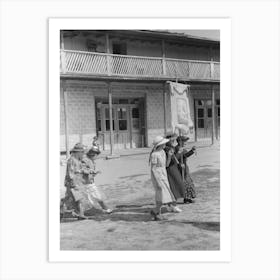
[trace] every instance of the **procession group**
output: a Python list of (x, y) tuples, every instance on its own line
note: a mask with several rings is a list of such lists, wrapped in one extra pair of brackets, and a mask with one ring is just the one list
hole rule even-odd
[[(163, 205), (169, 211), (179, 213), (182, 211), (177, 205), (177, 200), (182, 198), (185, 203), (193, 203), (196, 196), (193, 180), (192, 181), (186, 159), (196, 152), (195, 146), (188, 150), (186, 144), (189, 138), (185, 136), (179, 136), (174, 133), (168, 133), (165, 137), (161, 136), (155, 137), (149, 159), (149, 163), (151, 170), (151, 179), (155, 193), (155, 208), (150, 212), (152, 219), (157, 221), (165, 219), (162, 214)], [(80, 220), (87, 219), (84, 213), (85, 203), (89, 203), (94, 207), (94, 201), (98, 203), (104, 213), (109, 214), (113, 212), (106, 204), (102, 193), (94, 181), (95, 176), (101, 172), (96, 170), (96, 159), (100, 153), (98, 140), (95, 136), (92, 145), (88, 150), (82, 143), (77, 143), (70, 152), (70, 156), (67, 161), (66, 173), (64, 182), (66, 189), (65, 197), (61, 199), (60, 208), (60, 218), (64, 217), (64, 213), (69, 212)]]

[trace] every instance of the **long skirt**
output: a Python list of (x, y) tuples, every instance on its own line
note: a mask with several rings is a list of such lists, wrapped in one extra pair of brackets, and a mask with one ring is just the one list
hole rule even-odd
[(160, 167), (151, 171), (151, 180), (153, 184), (155, 191), (155, 198), (156, 204), (166, 204), (171, 203), (175, 201), (175, 199), (169, 185), (168, 178), (167, 180), (166, 168), (164, 167)]
[(93, 206), (95, 206), (95, 202), (103, 201), (103, 196), (100, 192), (97, 186), (93, 183), (91, 184), (83, 185), (83, 186), (75, 188), (67, 188), (65, 195), (61, 202), (61, 211), (73, 211), (77, 213), (79, 209), (78, 208), (77, 202), (81, 202), (84, 209), (84, 210), (88, 210), (89, 209)]
[(188, 165), (185, 163), (185, 194), (185, 198), (190, 199), (194, 199), (196, 197), (196, 193), (194, 184), (192, 178), (191, 178)]
[(185, 194), (185, 183), (184, 183), (181, 175), (177, 165), (175, 164), (168, 166), (167, 169), (168, 180), (169, 182), (170, 188), (176, 200), (179, 198), (184, 198)]
[(196, 193), (194, 184), (192, 179), (189, 174), (188, 176), (187, 174), (185, 181), (185, 198), (189, 199), (193, 199), (196, 198)]

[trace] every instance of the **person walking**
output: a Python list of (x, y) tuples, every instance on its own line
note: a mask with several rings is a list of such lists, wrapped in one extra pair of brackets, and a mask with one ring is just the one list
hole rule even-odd
[[(165, 150), (167, 157), (167, 168), (166, 166), (167, 171), (168, 179), (170, 186), (170, 188), (176, 200), (176, 201), (180, 198), (184, 198), (185, 192), (185, 185), (179, 170), (178, 168), (179, 164), (179, 156), (176, 152), (176, 148), (178, 144), (177, 139), (178, 135), (173, 133), (171, 133), (166, 136), (166, 138), (170, 140), (169, 141), (166, 145)], [(174, 205), (173, 203), (173, 210), (176, 212), (181, 212), (182, 210), (176, 206), (176, 202)]]
[(165, 145), (169, 140), (164, 138), (161, 136), (157, 136), (153, 142), (153, 147), (149, 158), (149, 162), (151, 166), (151, 179), (153, 186), (155, 190), (155, 201), (156, 205), (154, 210), (150, 211), (155, 221), (164, 219), (161, 213), (161, 209), (164, 204), (169, 204), (174, 202), (175, 200), (174, 196), (171, 191), (167, 177), (166, 162), (167, 164), (165, 150), (164, 152)]
[(62, 202), (62, 207), (66, 207), (66, 209), (72, 211), (73, 215), (78, 217), (78, 219), (86, 219), (82, 203), (84, 198), (83, 193), (83, 170), (82, 161), (84, 154), (85, 148), (81, 143), (77, 143), (70, 152), (71, 155), (67, 161), (66, 173), (65, 178), (64, 184), (66, 188), (66, 192), (65, 197)]
[(185, 188), (184, 203), (193, 203), (196, 196), (195, 186), (191, 177), (190, 174), (189, 168), (187, 163), (188, 159), (188, 157), (192, 156), (196, 151), (196, 147), (194, 145), (189, 151), (187, 148), (186, 144), (189, 139), (189, 137), (184, 136), (180, 136), (176, 139), (179, 144), (176, 148), (176, 152), (181, 158), (182, 156), (182, 163), (183, 164), (179, 165), (179, 170), (181, 174), (183, 174), (184, 181), (185, 185)]
[(101, 207), (103, 211), (103, 212), (108, 214), (112, 213), (112, 210), (105, 204), (103, 196), (94, 182), (94, 177), (98, 174), (102, 172), (96, 170), (96, 165), (95, 161), (100, 152), (99, 148), (96, 146), (92, 146), (87, 152), (85, 157), (84, 157), (82, 161), (83, 165), (83, 176), (85, 187), (85, 193), (88, 200), (91, 204), (93, 207), (94, 205), (94, 201), (96, 201)]

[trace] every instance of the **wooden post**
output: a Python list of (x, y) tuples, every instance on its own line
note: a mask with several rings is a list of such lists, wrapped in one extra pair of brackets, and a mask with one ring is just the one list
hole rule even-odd
[(106, 33), (106, 49), (107, 57), (106, 55), (107, 65), (107, 71), (108, 75), (111, 75), (110, 58), (110, 56), (108, 55), (110, 52), (110, 45), (109, 38), (109, 34)]
[(63, 30), (60, 31), (60, 35), (61, 51), (61, 65), (62, 69), (61, 69), (64, 74), (66, 71), (65, 57), (64, 46), (64, 35)]
[(213, 79), (214, 79), (214, 70), (213, 55), (213, 50), (211, 46), (210, 49), (210, 59), (211, 57), (210, 61), (211, 59), (210, 66), (210, 78)]
[(114, 155), (113, 154), (114, 137), (113, 130), (113, 124), (112, 107), (112, 100), (111, 85), (109, 81), (108, 86), (108, 91), (109, 107), (109, 114), (110, 130), (110, 156)]
[(194, 117), (195, 122), (194, 127), (195, 125), (195, 141), (196, 143), (198, 138), (197, 135), (198, 131), (197, 127), (198, 129), (197, 121), (198, 123), (197, 116), (197, 106), (196, 102), (197, 102), (194, 98), (194, 109), (195, 119)]
[(216, 131), (215, 122), (215, 92), (213, 84), (212, 87), (212, 145), (215, 144), (216, 137), (215, 136), (216, 134), (215, 129)]
[(166, 75), (166, 63), (165, 56), (166, 58), (165, 51), (165, 42), (166, 41), (162, 40), (162, 63), (163, 71), (163, 75)]
[(164, 82), (163, 87), (163, 97), (164, 113), (164, 133), (166, 136), (167, 130), (167, 118), (166, 114), (167, 110), (167, 106), (166, 102), (167, 94), (166, 84)]
[(70, 154), (69, 147), (69, 137), (68, 120), (68, 107), (67, 92), (63, 83), (62, 85), (64, 106), (64, 110), (65, 126), (65, 141), (66, 153), (66, 157), (68, 158)]

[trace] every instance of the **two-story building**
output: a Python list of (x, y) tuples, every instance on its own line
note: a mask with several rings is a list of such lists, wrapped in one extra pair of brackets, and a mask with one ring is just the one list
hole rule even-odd
[(61, 93), (60, 97), (61, 103), (61, 152), (66, 151), (77, 142), (81, 142), (87, 145), (91, 144), (93, 136), (98, 136), (103, 149), (125, 149), (150, 146), (155, 135), (164, 135), (171, 127), (170, 112), (171, 114), (170, 99), (167, 82), (176, 81), (190, 85), (190, 102), (191, 116), (195, 125), (193, 141), (204, 139), (219, 139), (220, 114), (220, 41), (191, 36), (185, 34), (166, 31), (138, 30), (62, 30), (61, 35), (61, 62), (60, 67)]

